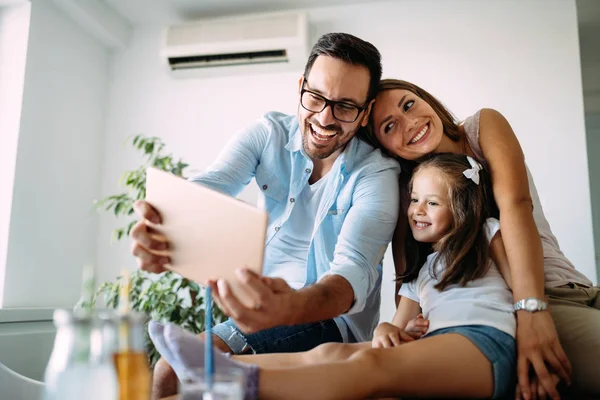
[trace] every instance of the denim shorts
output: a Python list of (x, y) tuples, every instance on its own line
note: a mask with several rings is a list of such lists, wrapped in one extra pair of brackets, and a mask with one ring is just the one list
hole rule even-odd
[(228, 320), (213, 327), (212, 333), (220, 338), (227, 344), (234, 354), (242, 354), (253, 353), (257, 354), (266, 353), (278, 353), (308, 351), (323, 343), (330, 342), (344, 342), (336, 323), (333, 319), (313, 323), (290, 326), (281, 326), (249, 334), (242, 333), (232, 320)]
[(492, 364), (494, 380), (494, 386), (493, 399), (509, 398), (510, 397), (514, 399), (514, 393), (516, 386), (516, 366), (517, 358), (515, 338), (500, 330), (486, 325), (466, 325), (439, 329), (423, 337), (429, 337), (449, 333), (456, 333), (461, 335), (473, 342), (490, 362)]

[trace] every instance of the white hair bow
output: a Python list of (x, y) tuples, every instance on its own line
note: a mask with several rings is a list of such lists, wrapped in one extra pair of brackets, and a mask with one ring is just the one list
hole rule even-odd
[(472, 168), (468, 169), (466, 169), (463, 173), (463, 174), (466, 178), (471, 179), (474, 183), (478, 185), (480, 180), (479, 173), (480, 170), (482, 170), (482, 166), (470, 156), (467, 156), (467, 160), (468, 160)]

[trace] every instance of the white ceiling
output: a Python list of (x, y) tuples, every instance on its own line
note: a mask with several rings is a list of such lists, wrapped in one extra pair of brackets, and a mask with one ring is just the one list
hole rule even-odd
[(104, 0), (106, 4), (127, 20), (133, 25), (144, 24), (166, 24), (203, 18), (241, 14), (270, 12), (345, 4), (369, 2), (366, 0), (243, 0)]
[[(239, 14), (254, 13), (329, 6), (334, 5), (371, 2), (367, 0), (236, 0), (99, 0), (104, 2), (133, 25), (144, 24), (163, 24), (209, 17), (214, 17)], [(595, 27), (600, 29), (600, 0), (576, 0), (578, 11), (579, 25), (586, 27)], [(4, 2), (17, 2), (23, 0), (0, 0), (0, 4)]]

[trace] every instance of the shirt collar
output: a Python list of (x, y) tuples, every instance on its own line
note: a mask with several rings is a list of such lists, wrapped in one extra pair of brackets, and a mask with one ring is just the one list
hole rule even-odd
[(302, 135), (300, 131), (298, 121), (296, 117), (296, 121), (292, 127), (290, 138), (288, 142), (285, 147), (289, 151), (293, 153), (302, 149)]

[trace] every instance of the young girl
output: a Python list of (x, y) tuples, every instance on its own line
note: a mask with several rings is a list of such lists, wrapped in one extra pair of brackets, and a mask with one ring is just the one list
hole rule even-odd
[[(500, 212), (500, 222), (513, 282), (513, 302), (523, 311), (517, 311), (518, 378), (522, 394), (529, 395), (533, 385), (541, 395), (546, 393), (555, 399), (559, 397), (555, 387), (556, 380), (547, 371), (554, 372), (569, 384), (572, 364), (572, 389), (595, 396), (600, 396), (600, 369), (596, 367), (600, 356), (600, 287), (594, 287), (591, 281), (577, 271), (561, 251), (545, 217), (536, 188), (525, 164), (523, 152), (515, 135), (506, 119), (496, 110), (483, 109), (458, 124), (450, 112), (433, 96), (418, 86), (401, 80), (387, 79), (382, 82), (371, 116), (371, 130), (366, 140), (382, 147), (390, 154), (397, 157), (403, 166), (403, 172), (410, 170), (411, 161), (432, 153), (447, 152), (470, 155), (490, 170), (494, 197)], [(403, 235), (401, 231), (392, 243), (396, 262), (402, 260)], [(540, 382), (530, 385), (530, 366), (534, 368)], [(399, 263), (397, 270), (404, 267)]]
[[(498, 268), (508, 271), (499, 231), (499, 221), (493, 218), (494, 208), (488, 176), (479, 163), (466, 155), (440, 154), (425, 160), (415, 170), (410, 185), (410, 202), (407, 215), (411, 233), (407, 241), (408, 269), (400, 293), (402, 297), (392, 323), (382, 323), (376, 328), (373, 343), (346, 344), (328, 343), (304, 353), (246, 355), (229, 357), (215, 351), (216, 371), (228, 367), (240, 367), (246, 372), (246, 399), (360, 399), (386, 396), (501, 397), (513, 390), (516, 355), (515, 332), (516, 326), (510, 290)], [(198, 338), (173, 325), (162, 326), (153, 322), (150, 329), (152, 338), (162, 355), (182, 379), (188, 369), (203, 366), (204, 346)], [(414, 340), (403, 331), (409, 321), (422, 312), (431, 322), (429, 333), (419, 340)], [(491, 247), (494, 263), (489, 257)]]

